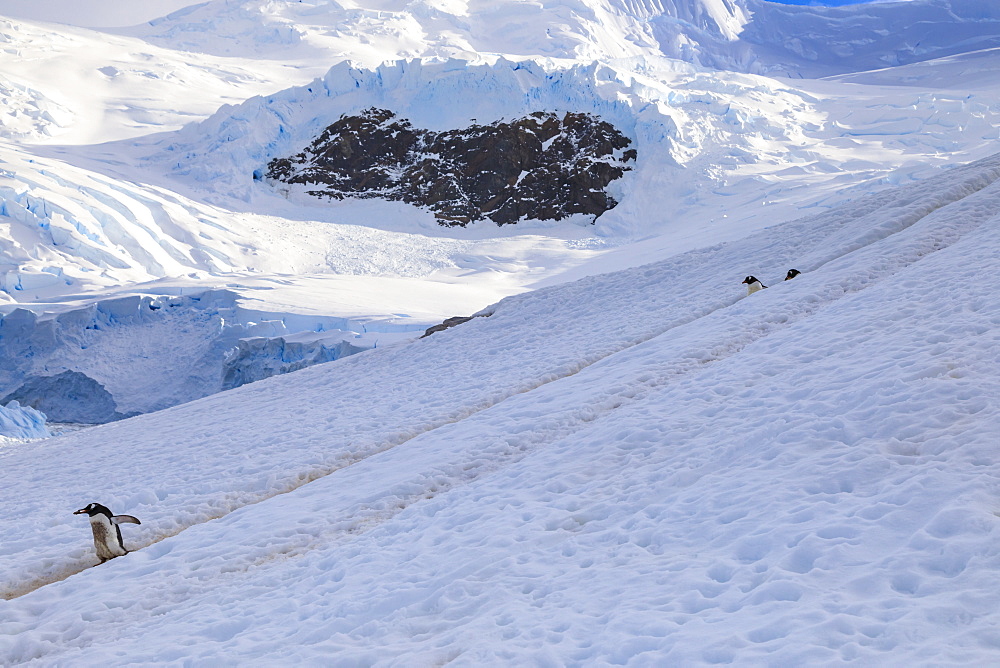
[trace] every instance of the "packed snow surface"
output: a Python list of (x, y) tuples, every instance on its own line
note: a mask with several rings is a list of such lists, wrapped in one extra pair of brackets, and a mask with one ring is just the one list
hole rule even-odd
[[(986, 277), (1000, 271), (1000, 158), (992, 158), (915, 185), (890, 189), (825, 213), (651, 264), (507, 298), (490, 315), (414, 342), (384, 347), (137, 418), (0, 450), (7, 500), (0, 521), (0, 655), (8, 663), (74, 664), (204, 662), (399, 665), (625, 664), (747, 664), (986, 665), (1000, 661), (995, 574), (1000, 564), (1000, 467), (995, 452), (1000, 419), (1000, 296)], [(88, 527), (71, 510), (95, 500), (143, 520), (122, 530), (131, 553), (97, 567)], [(747, 297), (733, 272), (749, 266), (772, 287)], [(791, 265), (804, 273), (790, 282), (779, 281)]]

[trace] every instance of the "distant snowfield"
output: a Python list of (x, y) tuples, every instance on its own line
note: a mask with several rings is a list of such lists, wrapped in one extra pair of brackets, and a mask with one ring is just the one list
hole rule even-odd
[[(496, 96), (484, 101), (473, 82), (435, 88), (432, 80), (455, 66), (428, 64), (416, 75), (398, 65), (380, 69), (378, 90), (327, 102), (298, 89), (259, 100), (285, 105), (282, 143), (276, 142), (279, 127), (253, 103), (219, 112), (210, 122), (136, 143), (116, 138), (117, 132), (177, 128), (176, 111), (159, 121), (126, 126), (110, 126), (114, 143), (92, 146), (34, 144), (0, 150), (7, 215), (30, 227), (9, 238), (7, 294), (23, 304), (164, 279), (196, 278), (192, 286), (219, 284), (219, 273), (254, 284), (256, 273), (402, 276), (436, 281), (446, 275), (488, 273), (476, 308), (537, 284), (634, 265), (625, 254), (647, 261), (693, 247), (742, 236), (760, 228), (889, 185), (926, 177), (956, 160), (988, 156), (1000, 125), (1000, 96), (982, 78), (1000, 52), (980, 53), (974, 87), (956, 89), (809, 81), (791, 83), (746, 75), (684, 71), (649, 77), (650, 62), (618, 63), (614, 69), (563, 75), (563, 89), (545, 90), (544, 83), (522, 83), (546, 107), (605, 111), (617, 104), (614, 116), (639, 143), (640, 165), (621, 182), (620, 205), (590, 226), (589, 219), (567, 224), (523, 224), (510, 231), (483, 224), (468, 230), (439, 228), (429, 214), (399, 203), (345, 202), (332, 206), (295, 206), (250, 181), (251, 173), (269, 159), (299, 148), (328, 121), (377, 102), (392, 103), (424, 122), (452, 98), (448, 113), (454, 123), (522, 112), (531, 105)], [(79, 130), (91, 142), (98, 120), (45, 126), (63, 143)], [(948, 72), (968, 69), (965, 59), (947, 59), (934, 77), (955, 80)], [(594, 92), (565, 97), (566, 84), (594, 85)], [(248, 136), (230, 136), (236, 120), (255, 129)], [(502, 81), (503, 64), (475, 66)], [(395, 70), (406, 73), (396, 89), (383, 80)], [(452, 315), (454, 308), (437, 307), (433, 317)], [(326, 79), (344, 78), (343, 68), (335, 68)], [(45, 278), (57, 267), (67, 280)], [(535, 76), (542, 82), (546, 71), (562, 72), (535, 67)], [(606, 252), (624, 247), (606, 264)], [(644, 69), (643, 75), (630, 74), (626, 66)]]

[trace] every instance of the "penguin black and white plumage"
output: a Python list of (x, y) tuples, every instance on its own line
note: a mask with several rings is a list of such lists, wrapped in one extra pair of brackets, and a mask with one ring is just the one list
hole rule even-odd
[(801, 273), (798, 269), (789, 269), (784, 280), (787, 281), (793, 279)]
[(758, 291), (767, 287), (760, 282), (756, 277), (751, 275), (746, 277), (742, 283), (747, 285), (747, 294), (750, 295)]
[(110, 559), (127, 554), (129, 550), (125, 549), (119, 524), (124, 523), (142, 524), (137, 518), (129, 515), (113, 515), (107, 507), (98, 503), (91, 503), (85, 507), (72, 513), (89, 515), (96, 552), (102, 563)]

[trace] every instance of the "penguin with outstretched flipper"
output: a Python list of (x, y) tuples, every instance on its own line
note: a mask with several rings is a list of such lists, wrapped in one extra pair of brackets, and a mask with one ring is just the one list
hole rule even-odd
[(124, 523), (142, 524), (138, 519), (130, 515), (113, 515), (107, 507), (97, 503), (91, 503), (85, 507), (72, 513), (89, 515), (96, 552), (102, 563), (110, 559), (127, 554), (129, 550), (125, 549), (119, 524)]
[(762, 289), (764, 289), (768, 286), (763, 285), (756, 277), (749, 275), (744, 280), (742, 283), (747, 285), (747, 292), (748, 296)]

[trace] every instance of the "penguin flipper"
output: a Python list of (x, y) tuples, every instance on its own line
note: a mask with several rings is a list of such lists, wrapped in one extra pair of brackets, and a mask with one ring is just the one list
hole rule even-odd
[(122, 523), (126, 523), (141, 524), (139, 520), (133, 516), (129, 515), (116, 515), (111, 518), (112, 524), (117, 525)]

